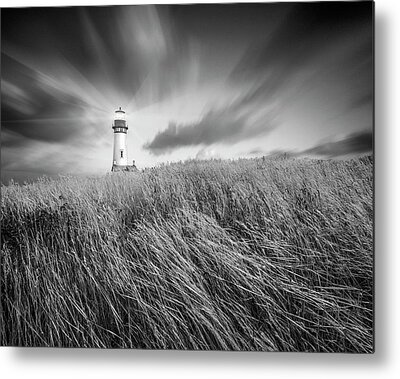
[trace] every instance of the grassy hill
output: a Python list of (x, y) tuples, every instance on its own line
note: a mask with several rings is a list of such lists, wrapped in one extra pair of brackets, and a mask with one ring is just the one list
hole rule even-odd
[(123, 347), (169, 349), (208, 349), (282, 351), (371, 352), (373, 348), (373, 165), (371, 157), (348, 161), (326, 161), (291, 159), (190, 162), (165, 166), (136, 173), (108, 175), (97, 179), (62, 178), (57, 180), (41, 180), (33, 184), (2, 186), (1, 209), (1, 288), (0, 341), (2, 345), (39, 346)]

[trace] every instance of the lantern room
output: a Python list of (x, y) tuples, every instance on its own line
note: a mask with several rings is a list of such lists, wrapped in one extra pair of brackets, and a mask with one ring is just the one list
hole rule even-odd
[(126, 123), (126, 113), (119, 106), (119, 109), (115, 111), (114, 122), (112, 128), (114, 129), (114, 133), (127, 133), (128, 127)]

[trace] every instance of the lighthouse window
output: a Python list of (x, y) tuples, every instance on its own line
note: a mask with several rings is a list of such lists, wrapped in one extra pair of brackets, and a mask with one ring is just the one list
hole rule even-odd
[(121, 157), (122, 159), (123, 157), (123, 150), (120, 151)]
[(114, 127), (115, 133), (126, 133), (127, 128), (118, 127)]

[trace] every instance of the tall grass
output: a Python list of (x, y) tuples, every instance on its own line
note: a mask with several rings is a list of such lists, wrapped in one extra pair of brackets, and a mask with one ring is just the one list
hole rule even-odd
[(368, 157), (349, 161), (324, 161), (292, 159), (190, 162), (165, 166), (136, 173), (108, 175), (98, 179), (62, 178), (55, 180), (41, 180), (34, 184), (2, 186), (1, 209), (1, 225), (2, 239), (0, 341), (2, 345), (84, 347), (114, 347), (168, 349), (200, 349), (335, 352), (373, 352), (373, 206), (372, 159)]

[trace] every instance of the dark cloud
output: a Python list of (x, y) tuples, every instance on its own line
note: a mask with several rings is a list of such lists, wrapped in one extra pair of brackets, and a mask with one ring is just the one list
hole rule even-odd
[(2, 133), (2, 137), (9, 140), (5, 146), (2, 139), (1, 160), (1, 179), (2, 183), (7, 184), (10, 178), (22, 183), (25, 179), (33, 180), (42, 176), (47, 176), (54, 177), (60, 174), (66, 174), (79, 173), (79, 166), (76, 162), (89, 159), (85, 150), (60, 149), (60, 144), (51, 143), (35, 140), (28, 140), (15, 137), (11, 132)]
[(331, 158), (337, 158), (352, 155), (361, 155), (372, 152), (373, 146), (373, 135), (372, 131), (361, 131), (359, 132), (353, 133), (339, 140), (329, 141), (321, 143), (309, 149), (299, 151), (297, 150), (291, 150), (279, 149), (271, 151), (266, 151), (260, 148), (249, 150), (246, 155), (255, 155), (259, 156), (261, 155), (273, 159), (292, 158), (308, 156)]
[(7, 131), (6, 132), (3, 127), (3, 129), (1, 133), (1, 141), (2, 151), (6, 148), (20, 148), (25, 146), (30, 143), (30, 139), (26, 138), (22, 138), (20, 134), (14, 133)]
[[(369, 38), (372, 43), (372, 31), (371, 24), (373, 7), (372, 2), (334, 2), (330, 3), (323, 2), (319, 3), (296, 4), (282, 21), (279, 27), (274, 30), (262, 43), (251, 47), (233, 72), (231, 77), (238, 80), (256, 76), (272, 69), (274, 75), (270, 75), (273, 81), (280, 81), (286, 76), (297, 72), (302, 65), (313, 60), (314, 57), (323, 51), (331, 48), (331, 43), (346, 36), (351, 37), (361, 29), (365, 28), (369, 29)], [(361, 52), (371, 55), (371, 48)], [(280, 78), (275, 78), (277, 73)]]
[(168, 128), (158, 133), (151, 142), (147, 143), (144, 148), (157, 155), (166, 153), (178, 148), (190, 146), (203, 145), (208, 146), (216, 143), (227, 144), (232, 144), (237, 142), (255, 137), (268, 132), (273, 128), (272, 118), (261, 122), (250, 123), (248, 114), (242, 114), (237, 109), (229, 108), (209, 111), (200, 121), (188, 124), (178, 125), (175, 123), (170, 123)]
[(356, 155), (371, 152), (373, 147), (373, 135), (371, 131), (364, 131), (360, 132), (354, 133), (340, 140), (323, 143), (312, 148), (303, 151), (302, 154), (305, 155), (313, 155), (329, 157), (331, 158), (354, 154)]
[(265, 154), (265, 150), (264, 150), (260, 148), (254, 148), (256, 149), (252, 149), (245, 154), (248, 155), (256, 155)]
[(58, 177), (56, 175), (41, 173), (34, 172), (28, 169), (24, 171), (22, 170), (17, 171), (15, 170), (9, 170), (1, 169), (1, 184), (8, 185), (11, 181), (22, 184), (27, 183), (33, 183), (39, 178), (46, 176), (47, 177)]
[(19, 62), (3, 53), (2, 58), (2, 100), (1, 104), (2, 124), (2, 130), (7, 131), (20, 136), (21, 140), (28, 139), (49, 142), (61, 142), (79, 136), (83, 131), (82, 125), (76, 121), (83, 116), (84, 109), (88, 105), (79, 98), (50, 86), (43, 81), (40, 73)]
[(366, 105), (371, 106), (373, 101), (373, 94), (371, 93), (366, 93), (356, 98), (349, 104), (348, 109), (350, 111), (355, 110)]
[[(293, 6), (276, 29), (266, 36), (264, 40), (250, 47), (232, 73), (229, 80), (237, 84), (249, 83), (253, 84), (242, 98), (243, 102), (249, 103), (257, 101), (273, 101), (277, 98), (295, 99), (296, 95), (309, 88), (316, 87), (330, 78), (356, 83), (347, 89), (349, 97), (372, 96), (372, 76), (373, 58), (372, 54), (373, 32), (372, 28), (373, 6), (372, 2), (320, 2), (322, 3), (298, 4)], [(351, 52), (340, 52), (331, 59), (323, 58), (334, 48), (340, 49), (344, 41), (351, 46)], [(309, 78), (298, 88), (293, 84), (294, 80), (305, 78), (307, 74)]]
[[(38, 119), (36, 120), (21, 120), (9, 122), (5, 121), (1, 124), (4, 130), (9, 130), (20, 135), (21, 143), (22, 145), (23, 140), (32, 139), (47, 142), (64, 142), (74, 137), (75, 138), (81, 134), (82, 130), (82, 126), (75, 122), (67, 119), (62, 121), (47, 119)], [(5, 144), (7, 145), (7, 140), (6, 139)]]

